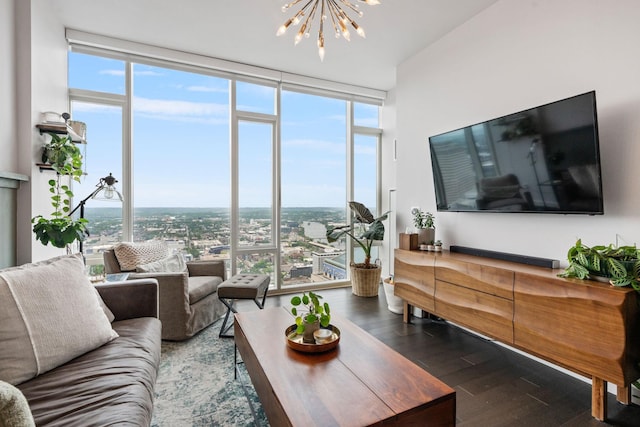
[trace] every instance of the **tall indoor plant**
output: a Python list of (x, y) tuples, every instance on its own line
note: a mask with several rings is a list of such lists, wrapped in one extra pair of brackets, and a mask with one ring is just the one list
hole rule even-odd
[(381, 266), (371, 263), (371, 252), (374, 241), (383, 241), (385, 229), (382, 221), (387, 220), (389, 211), (376, 218), (373, 215), (362, 203), (351, 201), (349, 206), (354, 216), (354, 220), (351, 224), (335, 227), (327, 227), (326, 236), (329, 243), (335, 242), (345, 235), (349, 236), (364, 252), (364, 263), (352, 263), (350, 266), (352, 286), (352, 291), (355, 295), (362, 296), (377, 296), (381, 274)]
[(54, 133), (48, 133), (50, 140), (44, 147), (42, 158), (43, 162), (48, 163), (56, 173), (56, 178), (48, 181), (51, 198), (51, 204), (54, 208), (50, 219), (40, 215), (32, 218), (33, 230), (38, 240), (44, 245), (51, 243), (54, 247), (64, 248), (75, 241), (83, 240), (87, 232), (86, 228), (87, 220), (82, 218), (74, 219), (68, 215), (71, 210), (71, 202), (73, 195), (70, 186), (65, 183), (67, 178), (80, 182), (82, 174), (82, 156), (79, 148), (68, 135), (61, 136)]

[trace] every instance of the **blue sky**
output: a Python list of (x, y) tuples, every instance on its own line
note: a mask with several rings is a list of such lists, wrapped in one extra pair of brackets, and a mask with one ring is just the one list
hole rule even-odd
[[(139, 64), (135, 64), (133, 92), (134, 207), (228, 207), (230, 202), (229, 91), (228, 80), (211, 76)], [(346, 156), (345, 129), (346, 101), (285, 91), (282, 97), (282, 207), (303, 207), (320, 206), (345, 207)], [(82, 184), (74, 187), (77, 200), (90, 193), (100, 178), (111, 173), (120, 180), (122, 176), (121, 113), (120, 107), (73, 103), (72, 119), (87, 122), (86, 162), (88, 175)], [(268, 125), (251, 123), (240, 125), (240, 206), (262, 207), (271, 205), (270, 189), (272, 165), (271, 146), (271, 131)], [(120, 94), (125, 92), (124, 62), (82, 54), (69, 53), (69, 87)], [(375, 202), (375, 143), (372, 137), (357, 137), (356, 142), (356, 199), (372, 207)], [(237, 98), (239, 109), (273, 114), (274, 89), (239, 82)], [(377, 107), (357, 103), (356, 114), (357, 124), (377, 127)], [(108, 206), (92, 200), (91, 206)]]

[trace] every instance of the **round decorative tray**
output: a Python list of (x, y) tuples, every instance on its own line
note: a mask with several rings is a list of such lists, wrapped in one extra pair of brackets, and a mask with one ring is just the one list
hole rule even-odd
[(331, 336), (327, 342), (321, 344), (309, 343), (303, 343), (303, 336), (296, 333), (297, 325), (291, 325), (285, 330), (285, 334), (287, 345), (293, 349), (298, 351), (310, 353), (316, 353), (325, 352), (334, 349), (338, 344), (340, 340), (340, 330), (335, 326), (330, 324), (327, 328), (333, 332)]

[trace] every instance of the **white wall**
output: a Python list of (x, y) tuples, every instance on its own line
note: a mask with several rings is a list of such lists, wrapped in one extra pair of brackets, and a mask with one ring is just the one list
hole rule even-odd
[(381, 169), (383, 178), (381, 184), (381, 213), (391, 211), (390, 215), (388, 220), (384, 222), (385, 228), (385, 238), (382, 243), (380, 257), (382, 261), (382, 272), (383, 278), (388, 276), (393, 273), (393, 267), (390, 262), (393, 258), (393, 248), (398, 247), (396, 242), (398, 238), (395, 217), (396, 212), (395, 201), (396, 193), (395, 172), (395, 163), (394, 155), (396, 135), (396, 106), (395, 91), (393, 90), (388, 92), (383, 108), (381, 109), (380, 126), (383, 130), (381, 156)]
[(17, 166), (16, 121), (15, 64), (14, 58), (15, 54), (14, 0), (0, 0), (0, 95), (0, 141), (0, 171), (11, 172), (17, 172)]
[(54, 14), (47, 0), (13, 0), (15, 7), (15, 27), (16, 55), (10, 62), (16, 71), (14, 83), (16, 92), (15, 110), (17, 111), (15, 128), (14, 149), (18, 155), (13, 164), (18, 172), (30, 177), (30, 183), (21, 185), (18, 193), (17, 260), (18, 264), (47, 258), (64, 253), (63, 250), (43, 245), (36, 241), (31, 229), (31, 217), (41, 214), (48, 217), (52, 210), (47, 181), (55, 177), (52, 172), (40, 172), (35, 164), (39, 161), (44, 140), (35, 128), (35, 124), (39, 122), (43, 111), (53, 111), (62, 112), (68, 110), (67, 79), (67, 47), (62, 24), (51, 18)]
[[(640, 241), (640, 172), (640, 57), (636, 51), (640, 41), (640, 2), (636, 0), (502, 0), (399, 66), (397, 92), (397, 120), (398, 156), (396, 172), (397, 188), (398, 232), (411, 225), (410, 207), (418, 206), (436, 213), (436, 235), (447, 247), (452, 244), (564, 260), (568, 248), (580, 237), (586, 244), (609, 243), (632, 244)], [(430, 136), (585, 92), (596, 89), (598, 111), (605, 214), (601, 216), (486, 213), (454, 213), (436, 212), (433, 181), (427, 140)]]

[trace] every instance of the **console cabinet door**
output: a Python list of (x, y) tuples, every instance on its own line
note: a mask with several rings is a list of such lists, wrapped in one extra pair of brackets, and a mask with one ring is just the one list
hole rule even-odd
[(521, 273), (517, 273), (515, 283), (515, 311), (514, 324), (515, 344), (519, 347), (578, 372), (620, 385), (626, 385), (640, 376), (640, 371), (637, 362), (640, 358), (640, 342), (638, 326), (638, 305), (636, 292), (628, 288), (616, 288), (603, 283), (566, 279)]
[(394, 269), (394, 294), (415, 306), (430, 313), (434, 313), (435, 306), (434, 305), (435, 279), (434, 267), (435, 257), (427, 253), (401, 250), (397, 249), (395, 252)]

